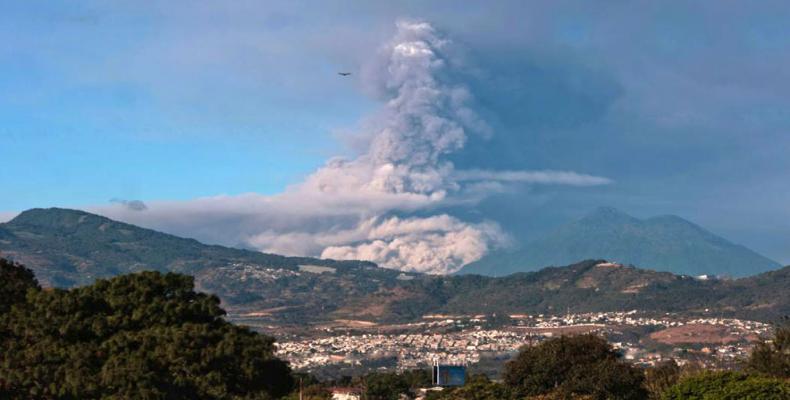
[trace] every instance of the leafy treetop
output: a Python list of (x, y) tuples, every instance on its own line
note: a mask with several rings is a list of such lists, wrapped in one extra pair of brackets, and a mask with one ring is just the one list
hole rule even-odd
[[(224, 321), (218, 297), (195, 292), (191, 277), (171, 273), (144, 272), (99, 281), (89, 286), (68, 290), (29, 290), (24, 301), (12, 305), (0, 318), (0, 325), (6, 328), (0, 339), (0, 398), (18, 399), (35, 398), (70, 399), (128, 398), (165, 399), (264, 399), (277, 398), (291, 391), (293, 383), (287, 364), (274, 356), (273, 339)], [(4, 289), (2, 303), (8, 300)]]

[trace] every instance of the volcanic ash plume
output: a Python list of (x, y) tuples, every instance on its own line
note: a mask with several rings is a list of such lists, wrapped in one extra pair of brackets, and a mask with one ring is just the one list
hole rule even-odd
[(445, 156), (462, 150), (469, 134), (488, 136), (491, 130), (472, 108), (473, 98), (467, 87), (451, 78), (450, 70), (459, 64), (451, 57), (453, 45), (426, 22), (400, 21), (394, 39), (384, 46), (362, 75), (364, 83), (382, 99), (383, 107), (363, 124), (364, 128), (360, 135), (368, 145), (362, 154), (352, 159), (334, 158), (304, 181), (275, 196), (249, 195), (200, 199), (184, 203), (148, 203), (148, 210), (131, 214), (117, 207), (103, 210), (105, 214), (118, 215), (122, 219), (215, 242), (251, 246), (267, 252), (319, 256), (328, 258), (369, 260), (387, 268), (440, 274), (453, 273), (468, 263), (478, 260), (492, 248), (506, 244), (509, 238), (494, 221), (471, 223), (435, 210), (448, 205), (472, 205), (483, 197), (511, 182), (588, 186), (608, 183), (608, 179), (563, 171), (514, 171), (458, 170)]
[(322, 250), (321, 257), (370, 260), (391, 268), (441, 274), (455, 271), (465, 264), (479, 259), (490, 247), (503, 241), (506, 237), (494, 223), (470, 224), (444, 214), (430, 217), (384, 217), (387, 213), (411, 211), (447, 201), (461, 188), (453, 178), (453, 165), (442, 157), (462, 149), (468, 132), (487, 134), (489, 129), (469, 106), (472, 97), (466, 87), (448, 82), (445, 75), (452, 62), (441, 55), (451, 42), (440, 37), (430, 24), (422, 22), (398, 22), (395, 39), (383, 48), (376, 63), (365, 72), (366, 83), (373, 87), (384, 97), (385, 105), (366, 125), (369, 147), (366, 153), (351, 161), (336, 160), (311, 176), (299, 191), (329, 193), (352, 193), (362, 205), (360, 219), (346, 236), (348, 240), (330, 244)]

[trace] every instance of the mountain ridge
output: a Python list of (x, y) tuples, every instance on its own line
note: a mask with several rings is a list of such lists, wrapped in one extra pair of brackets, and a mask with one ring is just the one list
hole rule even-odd
[(80, 210), (57, 208), (37, 208), (25, 211), (6, 223), (0, 223), (0, 251), (23, 263), (35, 268), (39, 280), (46, 285), (67, 287), (91, 283), (94, 279), (144, 270), (172, 271), (190, 274), (207, 267), (236, 262), (244, 262), (295, 269), (301, 264), (329, 265), (339, 267), (376, 266), (369, 262), (324, 260), (307, 257), (291, 257), (214, 245), (204, 244), (194, 239), (184, 238), (129, 224)]
[(117, 275), (152, 269), (192, 275), (198, 290), (217, 294), (234, 320), (257, 326), (291, 326), (318, 325), (347, 320), (379, 322), (404, 322), (420, 320), (425, 314), (540, 313), (609, 311), (639, 309), (657, 313), (676, 312), (698, 315), (736, 316), (754, 319), (771, 320), (790, 313), (790, 267), (740, 279), (700, 279), (609, 262), (604, 259), (594, 259), (500, 277), (473, 275), (434, 276), (380, 268), (369, 262), (323, 260), (301, 257), (287, 257), (208, 245), (75, 210), (34, 210), (15, 221), (0, 225), (0, 256), (12, 258), (27, 265), (49, 286), (70, 287)]
[(642, 219), (636, 218), (612, 207), (600, 207), (579, 219), (563, 225), (540, 238), (530, 241), (517, 250), (493, 253), (464, 267), (458, 274), (472, 273), (499, 276), (522, 271), (529, 271), (548, 265), (562, 265), (585, 259), (599, 258), (687, 275), (713, 275), (748, 276), (780, 267), (779, 263), (738, 244), (733, 243), (687, 220), (675, 215), (663, 215)]

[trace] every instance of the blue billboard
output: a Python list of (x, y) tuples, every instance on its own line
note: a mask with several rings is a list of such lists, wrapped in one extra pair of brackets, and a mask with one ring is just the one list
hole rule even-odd
[(454, 386), (462, 386), (465, 384), (466, 374), (466, 367), (457, 365), (445, 365), (437, 364), (433, 366), (433, 384), (437, 386), (447, 387)]

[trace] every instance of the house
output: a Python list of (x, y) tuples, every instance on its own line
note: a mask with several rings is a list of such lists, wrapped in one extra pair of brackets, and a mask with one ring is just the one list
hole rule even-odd
[(328, 390), (332, 393), (332, 400), (361, 400), (363, 391), (358, 388), (339, 387), (335, 387)]

